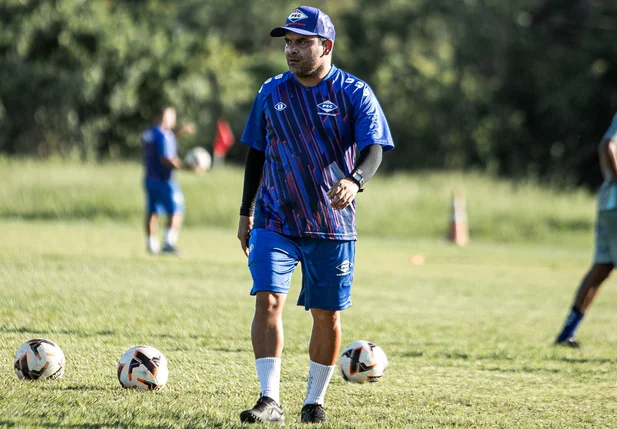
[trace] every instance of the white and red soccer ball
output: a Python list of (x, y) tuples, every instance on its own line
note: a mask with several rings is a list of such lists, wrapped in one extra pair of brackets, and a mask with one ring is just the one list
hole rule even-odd
[(373, 343), (368, 341), (360, 340), (352, 343), (343, 349), (338, 362), (338, 367), (341, 375), (347, 381), (356, 383), (373, 382), (379, 381), (384, 374), (385, 369), (388, 365), (388, 360), (385, 353), (380, 347)]
[(63, 351), (54, 343), (46, 339), (41, 339), (37, 338), (28, 341), (21, 345), (15, 356), (14, 363), (14, 369), (17, 376), (20, 380), (51, 380), (60, 378), (63, 376), (65, 368), (65, 357)]
[(191, 149), (187, 152), (184, 158), (184, 164), (188, 167), (192, 169), (202, 171), (206, 171), (210, 169), (212, 165), (212, 158), (209, 152), (205, 148), (197, 146)]
[(134, 388), (144, 390), (158, 390), (164, 387), (167, 382), (169, 374), (167, 360), (163, 354), (154, 347), (146, 346), (138, 346), (130, 349), (122, 355), (119, 361), (117, 371), (118, 378), (121, 385), (126, 388)]

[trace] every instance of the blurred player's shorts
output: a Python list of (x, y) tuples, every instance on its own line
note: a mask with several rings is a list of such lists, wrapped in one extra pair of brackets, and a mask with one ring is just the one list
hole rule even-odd
[(593, 261), (595, 264), (610, 263), (617, 265), (617, 210), (599, 210), (597, 216), (595, 232), (595, 253)]
[(176, 182), (172, 182), (149, 180), (145, 180), (146, 200), (146, 210), (148, 214), (165, 214), (169, 215), (176, 214), (184, 214), (184, 197), (180, 188)]

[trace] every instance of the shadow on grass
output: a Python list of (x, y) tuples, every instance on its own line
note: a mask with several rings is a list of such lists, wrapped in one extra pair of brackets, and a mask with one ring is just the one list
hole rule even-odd
[(56, 329), (46, 330), (32, 329), (24, 327), (0, 327), (0, 332), (7, 333), (15, 333), (19, 334), (26, 333), (36, 335), (45, 336), (43, 335), (57, 334), (74, 335), (83, 337), (96, 336), (104, 336), (113, 335), (116, 333), (112, 330), (89, 331), (85, 330), (65, 329)]
[[(65, 424), (58, 422), (37, 422), (37, 427), (48, 428), (87, 429), (86, 428), (100, 429), (107, 428), (134, 429), (166, 429), (172, 427), (191, 428), (238, 429), (245, 428), (248, 426), (237, 423), (224, 422), (204, 415), (203, 419), (190, 419), (187, 421), (178, 420), (181, 424), (170, 425), (169, 423), (163, 423), (159, 424), (149, 423), (141, 424), (137, 422), (129, 422), (117, 420), (104, 422), (81, 423)], [(21, 426), (13, 422), (0, 420), (0, 427), (19, 427)]]
[[(240, 424), (231, 424), (227, 422), (215, 421), (206, 417), (201, 422), (186, 422), (181, 425), (175, 426), (171, 426), (168, 424), (141, 424), (133, 422), (126, 423), (118, 420), (99, 423), (100, 422), (65, 424), (58, 422), (37, 422), (35, 427), (48, 428), (87, 429), (88, 428), (99, 429), (108, 428), (131, 429), (139, 428), (146, 429), (166, 429), (171, 427), (212, 428), (217, 428), (238, 429), (247, 427)], [(23, 427), (23, 422), (18, 423), (8, 420), (0, 420), (0, 427)]]
[(55, 386), (51, 389), (53, 390), (64, 391), (103, 391), (110, 390), (110, 388), (108, 387), (99, 386), (79, 385), (74, 385), (72, 386)]
[(531, 367), (526, 367), (521, 367), (506, 368), (502, 367), (491, 367), (479, 368), (479, 370), (484, 371), (494, 372), (513, 373), (527, 374), (528, 373), (541, 373), (556, 374), (562, 372), (562, 369), (553, 368)]
[(548, 358), (548, 360), (557, 361), (557, 362), (574, 363), (584, 364), (588, 363), (599, 364), (611, 364), (616, 362), (616, 359), (602, 358), (586, 358), (582, 357), (578, 358), (574, 357), (561, 356), (559, 357), (554, 357)]

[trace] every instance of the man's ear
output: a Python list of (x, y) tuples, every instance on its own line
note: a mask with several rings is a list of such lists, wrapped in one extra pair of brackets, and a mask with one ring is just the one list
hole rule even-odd
[(324, 54), (330, 54), (332, 51), (334, 43), (332, 40), (326, 40), (324, 43)]

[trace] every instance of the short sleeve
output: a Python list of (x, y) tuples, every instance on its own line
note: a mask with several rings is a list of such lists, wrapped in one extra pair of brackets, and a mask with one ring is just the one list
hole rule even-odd
[(355, 100), (354, 109), (355, 114), (354, 121), (354, 132), (356, 144), (359, 151), (370, 145), (375, 144), (381, 145), (384, 152), (394, 148), (393, 142), (388, 124), (382, 109), (377, 99), (371, 89), (365, 83), (364, 88), (357, 88), (356, 91), (362, 91), (360, 96)]
[(266, 136), (266, 122), (264, 114), (264, 110), (265, 98), (261, 92), (263, 87), (257, 95), (255, 99), (248, 118), (241, 140), (243, 143), (248, 145), (253, 148), (262, 152), (266, 150), (267, 143)]
[(174, 159), (177, 155), (177, 148), (175, 139), (173, 135), (169, 135), (165, 133), (157, 133), (155, 140), (156, 149), (158, 156), (162, 156), (169, 159)]
[(604, 136), (605, 139), (609, 139), (609, 140), (613, 139), (617, 139), (617, 112), (614, 116), (610, 125)]

